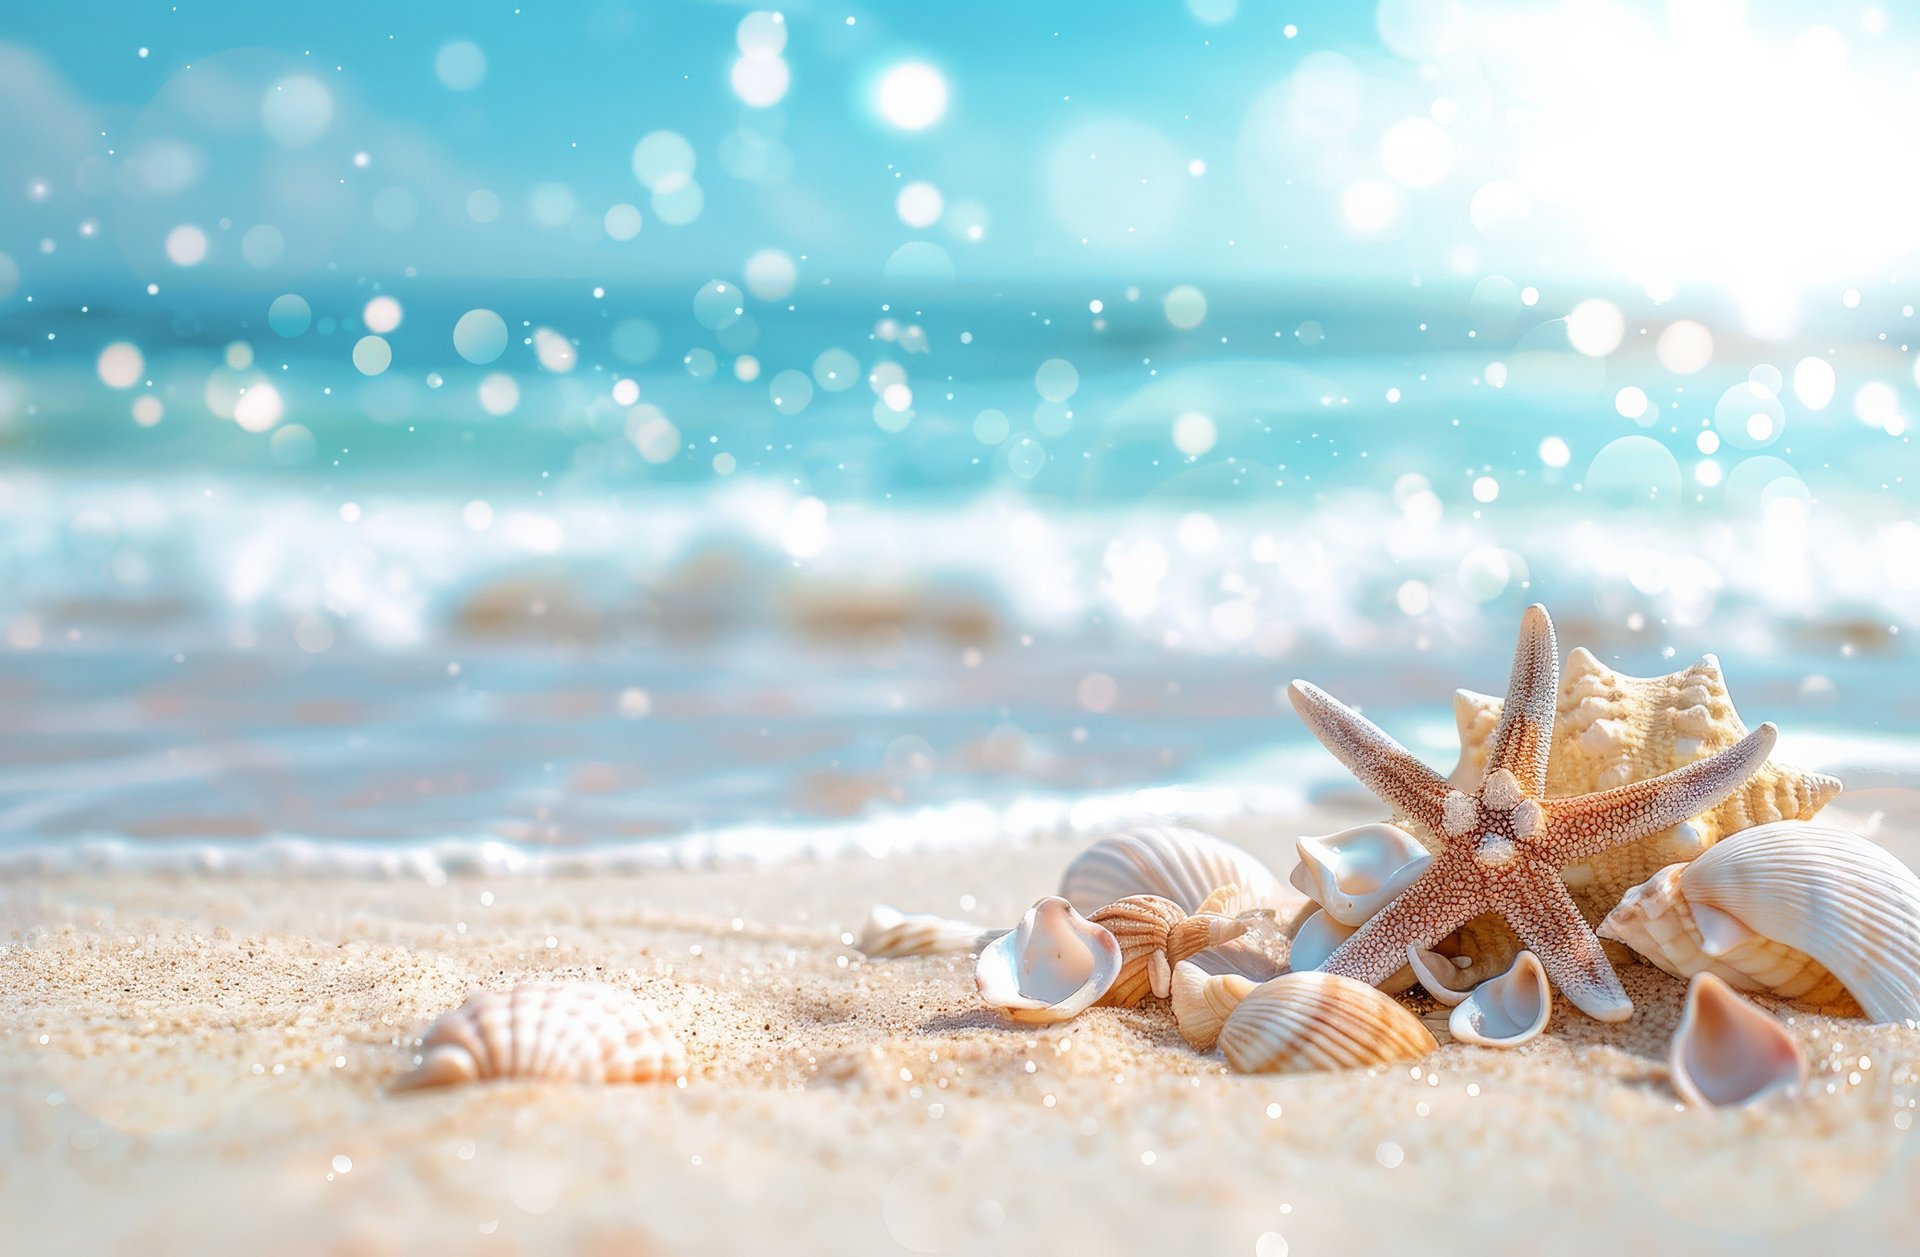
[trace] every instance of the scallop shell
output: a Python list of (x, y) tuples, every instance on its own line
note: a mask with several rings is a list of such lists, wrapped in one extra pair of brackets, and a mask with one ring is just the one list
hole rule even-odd
[(619, 988), (602, 983), (523, 983), (507, 991), (483, 991), (473, 994), (463, 1005), (435, 1020), (422, 1037), (418, 1065), (394, 1084), (397, 1089), (413, 1089), (499, 1078), (531, 1078), (594, 1083), (641, 1082), (682, 1077), (686, 1070), (685, 1051), (652, 1005)]
[(1169, 899), (1186, 912), (1197, 912), (1217, 888), (1237, 885), (1246, 897), (1240, 909), (1284, 909), (1293, 898), (1271, 869), (1243, 849), (1197, 830), (1172, 826), (1132, 828), (1101, 839), (1076, 856), (1062, 875), (1059, 893), (1084, 913), (1133, 895), (1150, 894)]
[[(1574, 796), (1650, 778), (1708, 757), (1734, 744), (1749, 732), (1733, 706), (1718, 660), (1710, 654), (1679, 672), (1646, 679), (1610, 669), (1583, 647), (1568, 653), (1561, 675), (1547, 783), (1547, 797)], [(1563, 876), (1584, 915), (1596, 922), (1614, 907), (1625, 892), (1668, 864), (1691, 860), (1725, 836), (1766, 822), (1809, 819), (1842, 790), (1838, 779), (1769, 761), (1715, 809), (1564, 871)], [(1460, 690), (1454, 704), (1462, 750), (1451, 780), (1465, 790), (1477, 786), (1483, 775), (1487, 751), (1502, 708), (1502, 698)], [(1503, 921), (1492, 915), (1477, 918), (1437, 949), (1474, 958), (1468, 977), (1480, 979), (1505, 969), (1522, 946)]]
[(1213, 1049), (1226, 1019), (1256, 985), (1253, 981), (1238, 974), (1209, 974), (1190, 961), (1175, 965), (1171, 993), (1172, 1008), (1179, 1031), (1185, 1041), (1197, 1051), (1206, 1052)]
[(1475, 984), (1466, 979), (1463, 972), (1468, 966), (1459, 964), (1455, 958), (1409, 944), (1407, 948), (1409, 967), (1420, 985), (1432, 998), (1445, 1005), (1457, 1005), (1468, 997)]
[(856, 942), (857, 950), (870, 959), (892, 959), (923, 955), (969, 953), (983, 945), (982, 935), (988, 933), (985, 927), (972, 923), (921, 913), (907, 914), (885, 904), (876, 904), (871, 909)]
[(1455, 1040), (1493, 1048), (1517, 1047), (1542, 1034), (1551, 1016), (1551, 995), (1545, 971), (1534, 953), (1522, 949), (1511, 970), (1479, 984), (1452, 1009), (1447, 1029)]
[(1120, 944), (1111, 932), (1079, 915), (1065, 899), (1049, 896), (1038, 901), (1027, 911), (1018, 928), (993, 940), (981, 951), (975, 970), (975, 985), (984, 1001), (1018, 1021), (1041, 1023), (1066, 1020), (1093, 1004), (1111, 988), (1120, 975), (1123, 963)]
[(1691, 979), (1683, 1013), (1668, 1052), (1673, 1087), (1688, 1103), (1705, 1106), (1736, 1106), (1749, 1104), (1779, 1092), (1798, 1092), (1807, 1082), (1809, 1065), (1798, 1043), (1778, 1020), (1739, 995), (1714, 974), (1702, 972)]
[(1088, 919), (1111, 932), (1120, 945), (1122, 960), (1121, 974), (1098, 1002), (1106, 1006), (1133, 1007), (1150, 994), (1165, 999), (1171, 992), (1172, 967), (1205, 949), (1237, 938), (1248, 929), (1245, 922), (1211, 913), (1188, 914), (1172, 901), (1155, 895), (1129, 896), (1092, 913)]
[(1889, 852), (1863, 837), (1837, 827), (1801, 822), (1774, 822), (1735, 834), (1679, 870), (1665, 870), (1633, 894), (1601, 925), (1601, 933), (1624, 942), (1668, 972), (1685, 977), (1708, 971), (1733, 984), (1808, 1000), (1830, 998), (1831, 989), (1816, 978), (1812, 968), (1824, 969), (1876, 1023), (1920, 1019), (1920, 878)]
[(1301, 837), (1295, 845), (1300, 859), (1288, 878), (1293, 887), (1320, 905), (1330, 918), (1342, 925), (1360, 927), (1419, 877), (1433, 858), (1413, 835), (1390, 823), (1370, 823), (1329, 835)]
[(1249, 991), (1221, 1026), (1218, 1043), (1231, 1068), (1244, 1073), (1290, 1073), (1362, 1068), (1419, 1058), (1438, 1048), (1435, 1038), (1417, 1018), (1388, 995), (1357, 981), (1321, 972), (1294, 972), (1277, 977)]

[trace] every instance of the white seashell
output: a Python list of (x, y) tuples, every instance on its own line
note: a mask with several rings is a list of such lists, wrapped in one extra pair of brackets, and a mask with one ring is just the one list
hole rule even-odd
[(1446, 1005), (1457, 1005), (1468, 997), (1474, 985), (1464, 972), (1468, 966), (1460, 963), (1458, 958), (1446, 956), (1410, 943), (1407, 948), (1409, 966), (1418, 982), (1432, 998)]
[(903, 913), (889, 905), (877, 904), (872, 907), (856, 943), (857, 949), (870, 959), (891, 959), (922, 955), (968, 953), (979, 949), (985, 928), (976, 924), (923, 913)]
[(652, 1006), (624, 990), (604, 983), (523, 983), (507, 991), (478, 991), (459, 1007), (435, 1020), (422, 1037), (420, 1059), (416, 1068), (396, 1081), (395, 1089), (412, 1089), (489, 1079), (530, 1078), (596, 1083), (637, 1082), (677, 1078), (687, 1071), (684, 1049)]
[(1073, 859), (1062, 876), (1059, 893), (1084, 914), (1132, 895), (1149, 894), (1171, 900), (1186, 912), (1197, 912), (1217, 888), (1237, 885), (1245, 897), (1239, 912), (1255, 908), (1281, 909), (1292, 900), (1283, 883), (1266, 865), (1241, 848), (1199, 831), (1180, 827), (1141, 827), (1117, 833), (1097, 841)]
[(1478, 984), (1450, 1013), (1447, 1029), (1455, 1040), (1489, 1047), (1506, 1048), (1522, 1045), (1543, 1033), (1551, 1014), (1551, 996), (1546, 973), (1533, 952), (1523, 949), (1508, 972)]
[(985, 1002), (1019, 1021), (1040, 1023), (1066, 1020), (1098, 1001), (1119, 978), (1123, 964), (1120, 944), (1111, 932), (1079, 915), (1065, 899), (1049, 896), (1032, 905), (1017, 929), (995, 939), (982, 950), (975, 971), (976, 987)]
[(1293, 972), (1266, 982), (1246, 994), (1219, 1030), (1219, 1045), (1231, 1068), (1244, 1073), (1291, 1073), (1368, 1067), (1419, 1058), (1438, 1047), (1434, 1037), (1421, 1022), (1395, 1000), (1372, 987), (1353, 980), (1319, 972)]
[(1299, 972), (1317, 969), (1359, 927), (1342, 925), (1330, 917), (1323, 908), (1311, 913), (1301, 921), (1293, 936), (1288, 961), (1289, 971)]
[(1187, 914), (1169, 899), (1150, 895), (1130, 896), (1091, 913), (1088, 919), (1111, 932), (1121, 946), (1122, 972), (1098, 1002), (1107, 1006), (1132, 1007), (1151, 994), (1162, 999), (1169, 997), (1173, 966), (1208, 948), (1236, 939), (1247, 930), (1247, 922), (1210, 913)]
[(1180, 1034), (1196, 1051), (1207, 1052), (1214, 1047), (1226, 1019), (1256, 984), (1249, 979), (1237, 974), (1209, 974), (1188, 960), (1175, 966), (1171, 994), (1172, 1008)]
[(1371, 823), (1323, 836), (1302, 837), (1295, 843), (1300, 861), (1290, 873), (1290, 884), (1317, 903), (1335, 922), (1356, 928), (1366, 922), (1418, 878), (1431, 862), (1432, 856), (1409, 832), (1389, 823)]
[(1808, 1063), (1797, 1042), (1778, 1020), (1739, 995), (1714, 974), (1702, 972), (1691, 979), (1684, 1010), (1668, 1054), (1674, 1088), (1691, 1105), (1734, 1106), (1750, 1104), (1778, 1091), (1798, 1091), (1808, 1079)]
[(1754, 827), (1726, 837), (1689, 864), (1668, 868), (1632, 891), (1602, 924), (1599, 933), (1626, 943), (1658, 966), (1682, 978), (1709, 971), (1733, 985), (1831, 1005), (1832, 985), (1822, 985), (1820, 970), (1840, 984), (1875, 1023), (1920, 1019), (1920, 879), (1887, 850), (1849, 831), (1817, 823), (1782, 821)]

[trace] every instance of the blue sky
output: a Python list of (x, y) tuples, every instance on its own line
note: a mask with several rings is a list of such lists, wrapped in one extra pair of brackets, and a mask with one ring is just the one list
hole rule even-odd
[[(729, 79), (750, 5), (600, 1), (581, 4), (146, 4), (36, 6), (14, 13), (0, 41), (0, 104), (16, 123), (0, 141), (14, 196), (0, 204), (0, 248), (33, 284), (75, 287), (170, 278), (178, 290), (326, 277), (736, 280), (751, 253), (775, 248), (798, 260), (802, 284), (873, 288), (903, 245), (921, 242), (901, 267), (983, 286), (1096, 278), (1125, 283), (1331, 282), (1389, 289), (1434, 282), (1468, 290), (1485, 280), (1728, 302), (1756, 334), (1782, 334), (1807, 290), (1874, 282), (1914, 253), (1913, 174), (1901, 157), (1920, 136), (1905, 69), (1912, 37), (1876, 6), (1600, 3), (1281, 4), (1167, 0), (1116, 5), (1011, 3), (796, 6), (779, 10), (786, 91), (771, 107), (749, 106)], [(697, 160), (700, 212), (679, 224), (656, 212), (630, 161), (637, 141), (660, 130), (683, 136)], [(924, 62), (945, 79), (950, 103), (925, 130), (893, 127), (874, 108), (875, 81), (903, 62)], [(328, 117), (291, 144), (265, 124), (268, 96), (291, 83), (319, 85)], [(480, 50), (485, 76), (456, 91), (435, 62), (457, 40)], [(182, 224), (206, 235), (203, 261), (171, 270), (164, 242)], [(938, 190), (937, 213), (911, 220), (895, 200), (915, 181)], [(608, 239), (608, 210), (631, 203), (644, 223), (633, 240)]]

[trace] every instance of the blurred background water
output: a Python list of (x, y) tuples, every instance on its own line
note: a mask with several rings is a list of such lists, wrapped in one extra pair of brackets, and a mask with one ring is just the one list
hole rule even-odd
[(1909, 14), (1873, 5), (1491, 3), (833, 6), (597, 1), (577, 5), (45, 6), (9, 14), (0, 43), (0, 838), (16, 854), (281, 847), (530, 853), (628, 848), (729, 855), (971, 839), (1157, 811), (1193, 814), (1283, 806), (1340, 780), (1278, 694), (1298, 674), (1355, 700), (1437, 764), (1452, 760), (1451, 689), (1499, 689), (1519, 608), (1545, 600), (1563, 640), (1644, 675), (1717, 651), (1747, 719), (1782, 722), (1790, 752), (1863, 782), (1910, 757), (1920, 699), (1903, 632), (1920, 611), (1920, 527), (1909, 482), (1920, 105)]

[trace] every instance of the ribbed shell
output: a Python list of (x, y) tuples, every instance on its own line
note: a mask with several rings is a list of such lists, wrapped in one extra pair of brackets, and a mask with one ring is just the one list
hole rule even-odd
[[(1734, 947), (1762, 940), (1805, 954), (1835, 977), (1874, 1022), (1920, 1020), (1920, 878), (1889, 852), (1861, 836), (1836, 827), (1800, 822), (1776, 822), (1734, 834), (1640, 898), (1684, 900), (1695, 924), (1678, 945), (1636, 933), (1631, 912), (1604, 928), (1674, 973), (1704, 971), (1695, 951), (1723, 961)], [(1699, 923), (1703, 910), (1725, 914), (1706, 928)]]
[(685, 1050), (653, 1007), (625, 990), (605, 984), (532, 982), (504, 991), (479, 991), (458, 1008), (438, 1018), (422, 1036), (420, 1065), (395, 1083), (397, 1089), (411, 1089), (491, 1079), (521, 1078), (593, 1083), (626, 1083), (678, 1078), (686, 1072)]
[(1251, 990), (1229, 1016), (1219, 1033), (1219, 1047), (1232, 1068), (1243, 1073), (1292, 1073), (1364, 1068), (1419, 1058), (1437, 1049), (1437, 1042), (1421, 1021), (1390, 997), (1363, 983), (1322, 972), (1284, 974)]
[(1175, 966), (1171, 996), (1172, 1008), (1180, 1034), (1195, 1051), (1207, 1052), (1213, 1049), (1226, 1019), (1256, 985), (1253, 981), (1237, 974), (1209, 974), (1190, 961)]
[(1059, 893), (1082, 912), (1089, 912), (1128, 896), (1147, 894), (1169, 899), (1186, 912), (1197, 912), (1213, 892), (1223, 886), (1238, 885), (1250, 906), (1279, 909), (1294, 901), (1286, 887), (1268, 867), (1243, 849), (1200, 831), (1179, 827), (1142, 827), (1119, 832), (1094, 843), (1073, 860), (1062, 875)]
[(1738, 990), (1766, 992), (1814, 1007), (1852, 1013), (1860, 1008), (1841, 981), (1805, 952), (1765, 938), (1752, 937), (1712, 955), (1681, 886), (1681, 876), (1689, 866), (1678, 863), (1660, 871), (1645, 883), (1630, 890), (1599, 927), (1600, 936), (1620, 942), (1671, 975), (1684, 979), (1703, 972), (1714, 974)]
[(1692, 979), (1683, 1013), (1669, 1049), (1669, 1066), (1675, 1090), (1692, 1105), (1737, 1106), (1756, 1102), (1772, 1094), (1798, 1092), (1808, 1079), (1809, 1065), (1801, 1048), (1782, 1023), (1738, 994), (1712, 974), (1702, 973)]
[(1246, 931), (1246, 923), (1213, 914), (1189, 915), (1172, 901), (1152, 894), (1127, 897), (1094, 912), (1087, 918), (1108, 930), (1120, 944), (1122, 958), (1121, 975), (1098, 1002), (1102, 1006), (1134, 1007), (1150, 994), (1163, 998), (1168, 997), (1173, 967), (1208, 947), (1234, 939)]
[(873, 905), (855, 946), (869, 959), (892, 959), (923, 955), (971, 953), (980, 949), (985, 928), (977, 924), (920, 913), (903, 913), (888, 904)]
[[(1583, 647), (1569, 652), (1562, 673), (1548, 770), (1547, 797), (1577, 796), (1653, 777), (1708, 757), (1734, 744), (1749, 732), (1733, 706), (1718, 660), (1710, 654), (1677, 673), (1648, 678), (1634, 677), (1609, 668)], [(1688, 861), (1728, 835), (1763, 823), (1809, 819), (1842, 790), (1839, 780), (1769, 760), (1725, 801), (1705, 813), (1564, 871), (1565, 880), (1586, 917), (1595, 922), (1612, 909), (1626, 892), (1669, 864)], [(1504, 703), (1501, 698), (1461, 690), (1454, 699), (1462, 753), (1451, 779), (1464, 790), (1476, 787), (1483, 777), (1487, 749)], [(1501, 918), (1486, 915), (1471, 922), (1436, 950), (1473, 959), (1465, 976), (1478, 981), (1508, 968), (1521, 945)]]

